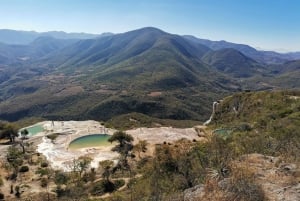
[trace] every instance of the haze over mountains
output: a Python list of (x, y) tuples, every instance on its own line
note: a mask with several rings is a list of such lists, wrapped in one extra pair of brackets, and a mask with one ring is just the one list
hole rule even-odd
[(294, 53), (281, 54), (274, 52), (258, 51), (250, 46), (231, 43), (223, 41), (212, 41), (200, 39), (190, 36), (182, 36), (171, 34), (155, 28), (149, 27), (118, 34), (91, 35), (87, 34), (69, 34), (57, 32), (40, 33), (11, 31), (14, 35), (18, 35), (19, 41), (7, 36), (0, 30), (0, 41), (7, 42), (0, 44), (0, 112), (0, 118), (11, 120), (17, 120), (26, 116), (38, 116), (55, 119), (88, 119), (107, 120), (116, 116), (133, 112), (141, 113), (151, 116), (161, 118), (203, 120), (210, 114), (211, 102), (233, 92), (248, 89), (254, 90), (288, 88), (299, 88), (300, 84), (298, 80), (300, 73), (300, 53)]
[(59, 39), (88, 39), (109, 35), (111, 35), (111, 33), (96, 34), (80, 33), (67, 33), (62, 31), (58, 31), (42, 32), (43, 33), (32, 31), (21, 31), (5, 29), (0, 29), (0, 42), (3, 43), (20, 45), (24, 45), (28, 44), (32, 42), (39, 37), (45, 37), (43, 36), (51, 37)]

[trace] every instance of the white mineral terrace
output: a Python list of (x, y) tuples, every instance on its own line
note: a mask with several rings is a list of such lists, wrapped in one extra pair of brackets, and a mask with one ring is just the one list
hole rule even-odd
[[(44, 121), (37, 124), (41, 125), (45, 130), (31, 137), (31, 140), (37, 142), (37, 151), (45, 156), (53, 168), (58, 169), (62, 169), (66, 171), (70, 170), (71, 166), (73, 160), (81, 156), (90, 156), (93, 160), (90, 167), (98, 167), (99, 161), (106, 160), (117, 160), (119, 155), (111, 150), (114, 145), (84, 148), (75, 150), (71, 150), (68, 148), (71, 141), (79, 137), (94, 134), (102, 134), (104, 133), (112, 135), (116, 130), (106, 128), (98, 122), (90, 120), (88, 121)], [(169, 127), (149, 128), (144, 127), (125, 131), (134, 137), (134, 143), (136, 143), (140, 140), (146, 140), (150, 144), (159, 144), (165, 142), (172, 142), (184, 138), (189, 140), (200, 139), (194, 128), (188, 128), (182, 129)], [(44, 136), (55, 133), (59, 134), (57, 138), (53, 142)]]

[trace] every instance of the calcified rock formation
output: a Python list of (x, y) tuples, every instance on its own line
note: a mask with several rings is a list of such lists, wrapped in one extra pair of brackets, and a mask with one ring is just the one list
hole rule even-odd
[(208, 125), (212, 120), (214, 116), (216, 108), (219, 103), (219, 101), (214, 101), (213, 104), (213, 108), (212, 113), (209, 119), (205, 122), (204, 123), (203, 125)]

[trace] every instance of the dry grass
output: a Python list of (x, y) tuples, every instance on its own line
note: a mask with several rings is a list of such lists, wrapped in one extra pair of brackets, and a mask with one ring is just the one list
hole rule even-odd
[(205, 195), (200, 200), (223, 201), (233, 201), (237, 200), (242, 201), (263, 201), (268, 200), (266, 197), (264, 192), (260, 184), (256, 180), (256, 174), (253, 168), (247, 163), (232, 163), (230, 166), (230, 177), (220, 180), (219, 181), (220, 177), (208, 178), (205, 184)]

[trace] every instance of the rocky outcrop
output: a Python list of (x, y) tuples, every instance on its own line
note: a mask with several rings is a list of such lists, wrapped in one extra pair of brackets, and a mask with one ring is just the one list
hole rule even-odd
[(184, 193), (184, 201), (199, 201), (199, 197), (200, 199), (204, 194), (204, 185), (202, 184), (198, 184), (200, 185), (197, 185), (191, 188), (185, 190)]

